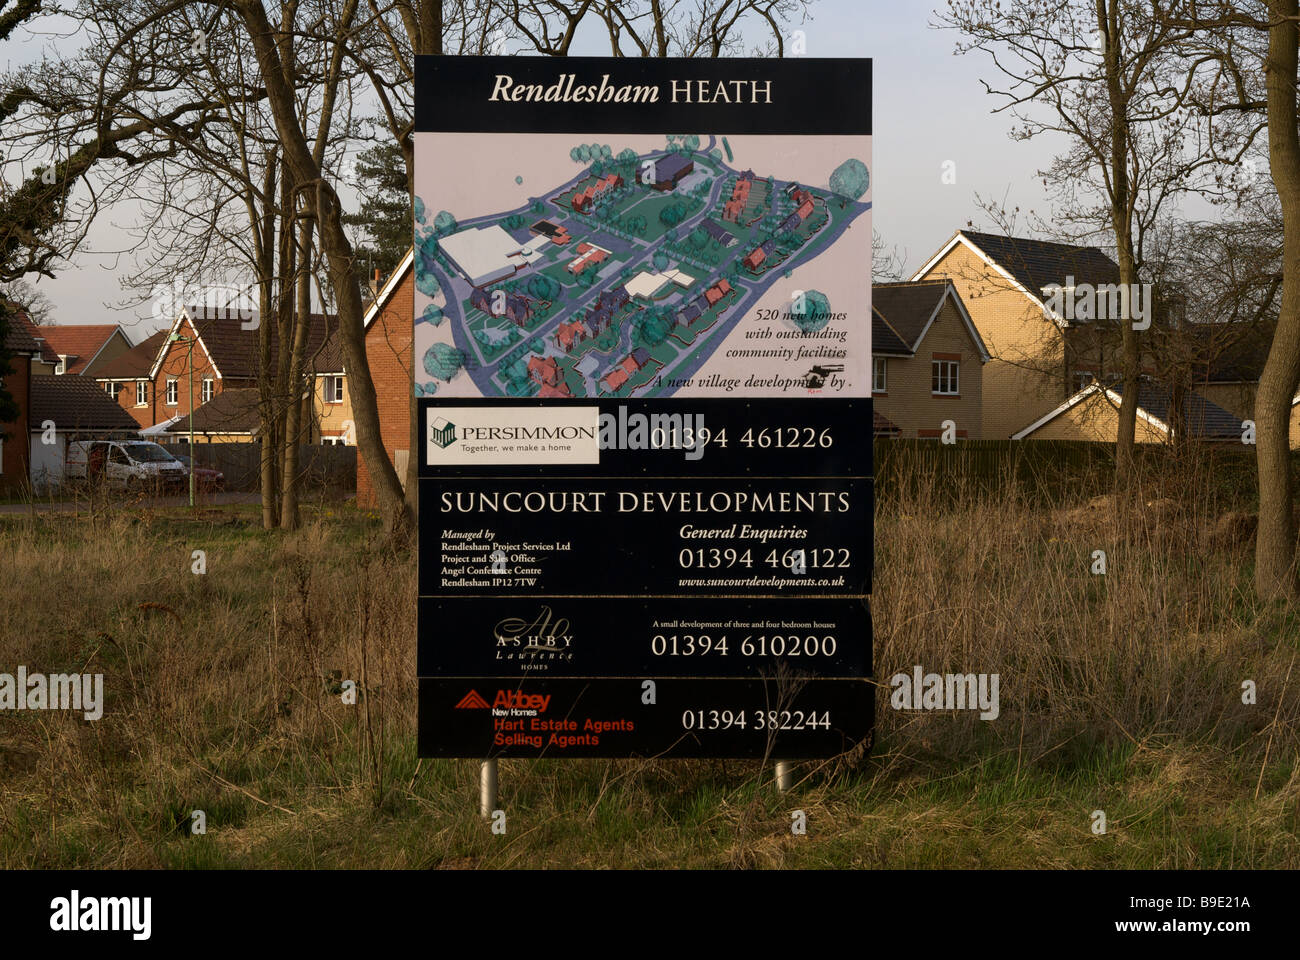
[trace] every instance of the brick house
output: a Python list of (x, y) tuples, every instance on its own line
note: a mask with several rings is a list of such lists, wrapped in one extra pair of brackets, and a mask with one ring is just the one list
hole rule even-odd
[(1057, 317), (1047, 306), (1053, 288), (1074, 284), (1104, 285), (1118, 282), (1118, 266), (1097, 248), (959, 230), (913, 277), (912, 281), (950, 279), (991, 357), (983, 371), (983, 438), (1008, 438), (1051, 411), (1091, 380), (1094, 368), (1115, 369), (1113, 357), (1092, 357), (1090, 343), (1096, 342), (1094, 324)]
[[(118, 385), (118, 402), (145, 428), (152, 428), (151, 433), (169, 433), (193, 411), (214, 400), (225, 390), (257, 388), (260, 359), (259, 334), (257, 328), (245, 329), (246, 321), (236, 311), (188, 306), (182, 309), (167, 331), (161, 331), (98, 369), (94, 379), (103, 385)], [(314, 386), (304, 401), (304, 442), (315, 442), (321, 433), (321, 409), (327, 405), (310, 402), (322, 398), (325, 389), (334, 390), (334, 378), (342, 373), (336, 338), (337, 319), (331, 315), (312, 314), (304, 361)], [(252, 436), (244, 429), (218, 430), (213, 419), (223, 408), (219, 407), (209, 412), (207, 439), (249, 440)], [(271, 364), (277, 364), (279, 350), (273, 342)], [(323, 377), (331, 382), (328, 388), (321, 382)]]
[(28, 333), (26, 324), (18, 321), (19, 314), (11, 311), (3, 345), (13, 372), (4, 375), (0, 380), (12, 396), (18, 408), (17, 416), (13, 422), (0, 422), (0, 492), (9, 492), (27, 485), (30, 470), (28, 436), (28, 423), (31, 406), (32, 361), (41, 361), (41, 345)]
[(982, 439), (983, 372), (990, 355), (951, 280), (872, 284), (872, 406), (877, 414), (876, 435), (909, 438), (940, 437), (944, 420), (953, 420), (958, 438)]
[[(399, 480), (405, 485), (411, 446), (411, 414), (413, 402), (413, 339), (414, 293), (413, 254), (412, 250), (403, 259), (369, 307), (364, 318), (367, 362), (376, 393), (382, 445), (397, 471)], [(357, 506), (372, 507), (378, 502), (363, 457), (357, 457)]]
[(120, 326), (116, 324), (55, 325), (36, 327), (56, 362), (53, 374), (94, 376), (102, 366), (132, 349), (132, 344)]
[[(1184, 391), (1181, 397), (1182, 411), (1178, 417), (1173, 416), (1178, 404), (1169, 388), (1144, 376), (1140, 382), (1135, 428), (1135, 443), (1165, 443), (1177, 429), (1185, 429), (1188, 438), (1197, 441), (1241, 445), (1244, 430), (1243, 419), (1192, 391)], [(1042, 417), (1013, 435), (1013, 439), (1044, 439), (1089, 440), (1114, 443), (1118, 430), (1118, 413), (1124, 385), (1118, 382), (1110, 385), (1092, 382)]]
[(168, 331), (164, 330), (153, 334), (134, 347), (100, 366), (95, 374), (96, 381), (115, 397), (120, 407), (135, 419), (140, 427), (154, 426), (154, 414), (152, 382), (149, 374), (167, 339)]

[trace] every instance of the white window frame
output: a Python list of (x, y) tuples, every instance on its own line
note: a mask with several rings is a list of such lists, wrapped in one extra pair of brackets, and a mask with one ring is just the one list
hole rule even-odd
[(202, 379), (201, 392), (201, 403), (205, 404), (211, 401), (215, 393), (215, 379), (210, 377), (206, 377)]
[(341, 445), (346, 446), (347, 444), (345, 436), (321, 436), (321, 445)]
[(144, 407), (148, 405), (148, 390), (149, 382), (145, 380), (136, 381), (136, 398), (135, 407)]
[(165, 405), (170, 406), (178, 406), (179, 387), (177, 378), (170, 378), (166, 381), (165, 392)]
[(887, 393), (887, 358), (883, 357), (873, 357), (872, 382), (872, 393)]
[[(959, 372), (960, 368), (959, 361), (932, 359), (931, 392), (933, 396), (960, 396)], [(950, 389), (942, 389), (948, 380)]]
[(344, 382), (344, 375), (331, 375), (326, 377), (323, 392), (324, 398), (324, 402), (330, 404), (339, 404), (343, 403)]

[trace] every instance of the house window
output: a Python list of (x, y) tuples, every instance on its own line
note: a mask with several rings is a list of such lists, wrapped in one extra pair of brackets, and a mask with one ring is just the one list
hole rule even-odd
[(175, 379), (168, 379), (166, 383), (165, 400), (167, 406), (176, 406), (178, 403), (178, 381)]
[(957, 360), (935, 359), (932, 363), (932, 395), (955, 396), (959, 395), (959, 364)]
[(136, 406), (147, 406), (148, 400), (148, 381), (137, 381), (136, 388)]
[(342, 403), (344, 394), (344, 377), (341, 375), (332, 376), (326, 377), (324, 383), (324, 402), (329, 403)]
[(204, 378), (202, 382), (201, 393), (201, 402), (206, 404), (212, 399), (214, 392), (214, 387), (215, 383), (213, 378)]
[(347, 445), (346, 436), (321, 436), (321, 445)]
[(885, 393), (887, 390), (887, 359), (883, 357), (873, 358), (873, 372), (872, 391), (875, 393)]
[(58, 360), (54, 370), (55, 375), (64, 375), (66, 372), (66, 362), (67, 358), (66, 355), (58, 355)]
[(1072, 378), (1072, 393), (1076, 393), (1088, 386), (1094, 379), (1094, 374), (1090, 371), (1075, 371)]

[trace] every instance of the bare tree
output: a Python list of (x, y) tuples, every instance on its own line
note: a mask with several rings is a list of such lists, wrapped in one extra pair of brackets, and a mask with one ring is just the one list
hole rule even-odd
[(1189, 87), (1197, 75), (1197, 64), (1181, 57), (1189, 29), (1152, 15), (1146, 4), (1129, 0), (954, 0), (939, 23), (960, 30), (968, 39), (957, 44), (960, 53), (978, 49), (989, 54), (1007, 87), (984, 86), (1005, 102), (994, 112), (1009, 111), (1019, 122), (1012, 137), (1026, 140), (1045, 134), (1065, 134), (1069, 147), (1040, 175), (1058, 203), (1057, 219), (1070, 236), (1114, 250), (1121, 294), (1119, 316), (1106, 318), (1117, 336), (1123, 385), (1116, 449), (1116, 484), (1123, 489), (1132, 482), (1136, 417), (1143, 352), (1129, 294), (1145, 280), (1144, 239), (1155, 228), (1169, 202), (1189, 190), (1215, 190), (1212, 167), (1236, 160), (1249, 145), (1253, 132), (1231, 124), (1210, 124), (1188, 107)]
[(1276, 321), (1255, 402), (1256, 448), (1260, 508), (1256, 544), (1256, 591), (1262, 599), (1296, 598), (1296, 523), (1290, 467), (1289, 431), (1292, 400), (1300, 386), (1300, 135), (1297, 130), (1297, 74), (1300, 63), (1300, 11), (1296, 0), (1246, 0), (1232, 4), (1218, 0), (1169, 0), (1154, 5), (1156, 17), (1190, 34), (1185, 46), (1213, 64), (1215, 71), (1197, 91), (1197, 107), (1207, 115), (1262, 116), (1267, 126), (1269, 166), (1282, 228), (1281, 275)]

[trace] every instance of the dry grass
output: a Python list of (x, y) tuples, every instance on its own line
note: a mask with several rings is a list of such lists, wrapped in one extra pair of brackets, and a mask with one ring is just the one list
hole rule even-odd
[[(263, 534), (247, 512), (221, 512), (196, 522), (177, 515), (120, 513), (89, 520), (23, 517), (0, 522), (0, 609), (0, 669), (104, 672), (107, 708), (98, 723), (59, 713), (0, 713), (0, 866), (521, 867), (1119, 866), (1148, 867), (1300, 866), (1297, 724), (1300, 706), (1296, 611), (1258, 605), (1251, 592), (1248, 520), (1223, 521), (1224, 506), (1202, 491), (1149, 489), (1134, 507), (1079, 497), (1047, 508), (1038, 494), (1012, 486), (984, 496), (922, 482), (879, 503), (874, 598), (878, 707), (876, 748), (867, 763), (809, 764), (794, 795), (776, 796), (769, 771), (738, 761), (502, 761), (500, 773), (508, 833), (494, 837), (475, 814), (477, 763), (418, 761), (414, 754), (414, 564), (385, 547), (373, 522), (346, 511), (318, 515), (296, 534)], [(1002, 715), (991, 723), (969, 714), (909, 714), (890, 709), (888, 676), (918, 663), (928, 671), (999, 673)], [(338, 695), (344, 678), (358, 682), (363, 697), (350, 707)], [(806, 838), (789, 834), (795, 807), (809, 817)], [(1109, 832), (1093, 836), (1088, 815), (1104, 808)], [(207, 812), (207, 835), (188, 832), (193, 809)], [(1097, 549), (1108, 554), (1105, 577), (1088, 572)], [(1257, 705), (1241, 704), (1241, 682), (1257, 683)], [(207, 550), (207, 574), (190, 572), (195, 549)]]

